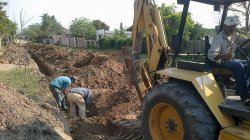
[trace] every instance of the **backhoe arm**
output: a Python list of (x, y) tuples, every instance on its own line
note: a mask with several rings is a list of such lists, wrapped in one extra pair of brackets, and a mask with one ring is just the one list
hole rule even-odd
[[(151, 88), (155, 81), (155, 72), (160, 69), (162, 69), (166, 62), (166, 55), (170, 50), (167, 44), (161, 18), (160, 12), (153, 0), (134, 0), (134, 14), (133, 29), (132, 33), (133, 41), (132, 47), (124, 47), (124, 54), (126, 67), (125, 72), (127, 80), (131, 84), (135, 86), (138, 94), (141, 100), (146, 94), (147, 90)], [(147, 61), (142, 61), (140, 58), (140, 54), (142, 46), (143, 35), (146, 35), (147, 53), (148, 58)]]

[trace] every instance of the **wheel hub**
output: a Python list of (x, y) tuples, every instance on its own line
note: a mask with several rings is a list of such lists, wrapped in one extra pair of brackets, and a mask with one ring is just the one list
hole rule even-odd
[(176, 140), (183, 140), (184, 136), (184, 129), (183, 124), (178, 112), (174, 107), (169, 104), (164, 103), (160, 103), (153, 108), (150, 114), (149, 122), (150, 130), (151, 135), (152, 133), (153, 139), (157, 139)]
[(177, 125), (174, 119), (168, 119), (166, 122), (165, 126), (167, 130), (170, 134), (174, 134), (177, 130)]

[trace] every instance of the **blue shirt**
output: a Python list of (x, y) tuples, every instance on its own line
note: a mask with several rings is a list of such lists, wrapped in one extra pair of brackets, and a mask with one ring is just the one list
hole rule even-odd
[(91, 103), (92, 101), (92, 97), (93, 99), (92, 95), (93, 97), (92, 92), (91, 90), (87, 88), (77, 87), (78, 88), (74, 88), (70, 89), (70, 93), (69, 94), (73, 93), (77, 93), (81, 95), (82, 95), (82, 96), (84, 99), (86, 103)]
[(50, 85), (54, 87), (62, 90), (65, 89), (70, 86), (72, 82), (71, 81), (70, 77), (66, 76), (60, 76), (55, 79), (51, 81)]

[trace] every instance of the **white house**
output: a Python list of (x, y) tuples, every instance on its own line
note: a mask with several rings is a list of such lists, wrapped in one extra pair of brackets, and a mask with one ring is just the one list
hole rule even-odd
[[(96, 41), (97, 41), (101, 38), (105, 36), (112, 37), (114, 35), (114, 31), (105, 30), (103, 29), (99, 29), (101, 30), (96, 30)], [(130, 31), (124, 31), (125, 35), (129, 38), (132, 36), (132, 32)]]

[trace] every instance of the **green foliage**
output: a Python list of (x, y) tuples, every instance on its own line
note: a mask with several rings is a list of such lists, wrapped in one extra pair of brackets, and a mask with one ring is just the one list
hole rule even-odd
[[(165, 31), (167, 39), (167, 41), (171, 46), (172, 37), (177, 34), (178, 34), (180, 24), (182, 15), (182, 12), (176, 12), (176, 6), (173, 4), (169, 6), (167, 6), (163, 4), (160, 8), (160, 9), (162, 16), (163, 24)], [(188, 40), (200, 40), (204, 38), (207, 34), (205, 34), (209, 32), (209, 36), (211, 34), (211, 30), (205, 29), (202, 26), (202, 24), (196, 23), (192, 18), (192, 17), (191, 13), (188, 13), (184, 30), (182, 38), (182, 47), (183, 45), (184, 47)], [(181, 47), (181, 51), (184, 51), (185, 48)]]
[(190, 37), (191, 40), (200, 40), (205, 37), (205, 31), (202, 26), (201, 24), (197, 23), (196, 23), (193, 28), (190, 29), (191, 34)]
[(30, 69), (27, 70), (28, 76), (27, 74), (26, 81), (26, 88), (25, 85), (25, 70), (22, 68), (18, 68), (8, 71), (0, 71), (0, 79), (1, 83), (6, 84), (4, 85), (10, 86), (20, 91), (23, 91), (25, 95), (31, 96), (34, 95), (38, 95), (44, 92), (44, 87), (42, 86), (43, 84), (39, 79), (38, 75), (37, 75)]
[(11, 21), (7, 18), (2, 18), (0, 21), (0, 36), (2, 36), (15, 35), (17, 30), (17, 25), (13, 22)]
[(113, 38), (118, 40), (122, 40), (127, 38), (125, 33), (124, 30), (121, 30), (115, 29)]
[[(168, 39), (168, 42), (171, 42), (171, 39), (173, 35), (178, 33), (179, 27), (181, 20), (182, 13), (180, 12), (176, 13), (173, 13), (167, 16), (165, 16), (163, 17), (163, 21), (165, 29), (165, 32)], [(186, 23), (183, 36), (183, 40), (184, 42), (188, 40), (191, 34), (191, 31), (190, 30), (194, 28), (195, 22), (192, 20), (190, 12), (187, 17)]]
[(100, 20), (93, 20), (92, 24), (95, 26), (96, 30), (104, 29), (105, 30), (109, 30), (110, 27), (105, 23)]
[(120, 30), (123, 31), (124, 31), (124, 28), (122, 22), (120, 24)]
[(125, 31), (132, 31), (133, 30), (133, 26), (130, 26), (126, 28)]
[(41, 31), (41, 33), (43, 37), (48, 38), (52, 38), (54, 34), (55, 35), (59, 35), (63, 33), (64, 29), (60, 23), (59, 24), (55, 18), (55, 16), (51, 16), (46, 13), (41, 16), (42, 18), (41, 29), (40, 27)]
[(206, 36), (211, 36), (212, 37), (216, 35), (216, 30), (215, 29), (211, 29), (203, 28), (204, 34)]
[(23, 35), (27, 37), (28, 40), (35, 42), (40, 42), (42, 38), (41, 37), (41, 32), (40, 28), (41, 30), (41, 25), (37, 23), (35, 24), (30, 25), (25, 29), (23, 31)]
[(125, 46), (132, 46), (132, 39), (130, 38), (119, 38), (103, 37), (105, 38), (101, 38), (98, 42), (101, 50), (102, 49), (107, 49), (111, 48), (116, 49), (120, 49)]
[(120, 49), (125, 46), (132, 46), (132, 38), (127, 38), (126, 34), (125, 34), (124, 30), (120, 30), (116, 29), (115, 28), (114, 35), (113, 37), (108, 37), (106, 36), (100, 39), (98, 43), (99, 43), (100, 48), (104, 49), (111, 48)]
[(177, 8), (175, 4), (169, 5), (171, 6), (167, 6), (164, 4), (162, 4), (160, 8), (161, 13), (163, 17), (166, 16), (170, 15), (177, 12), (176, 11), (175, 9)]
[(162, 20), (163, 20), (165, 31), (168, 41), (169, 42), (171, 42), (171, 39), (173, 35), (178, 33), (178, 30), (180, 22), (181, 17), (181, 13), (172, 13), (172, 14), (167, 16), (163, 16)]
[(0, 2), (0, 36), (5, 36), (14, 35), (16, 33), (17, 29), (17, 25), (15, 23), (8, 19), (8, 17), (6, 15), (6, 11), (3, 10), (3, 6), (6, 6), (7, 4), (7, 2)]
[(70, 26), (70, 31), (74, 37), (84, 38), (88, 40), (95, 39), (96, 35), (96, 29), (95, 27), (89, 19), (81, 17), (82, 18), (78, 18), (72, 21), (72, 24)]

